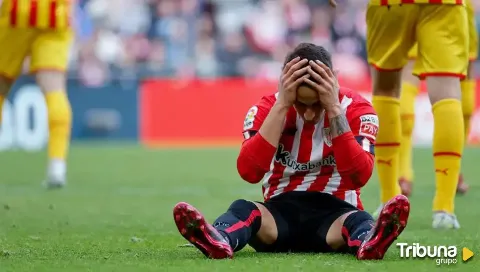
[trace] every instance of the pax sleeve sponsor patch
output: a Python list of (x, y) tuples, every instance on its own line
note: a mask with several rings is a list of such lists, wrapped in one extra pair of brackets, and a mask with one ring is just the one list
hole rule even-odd
[(364, 115), (360, 116), (360, 128), (359, 135), (362, 136), (369, 137), (375, 140), (378, 132), (379, 124), (378, 118), (376, 115), (370, 114), (368, 115)]

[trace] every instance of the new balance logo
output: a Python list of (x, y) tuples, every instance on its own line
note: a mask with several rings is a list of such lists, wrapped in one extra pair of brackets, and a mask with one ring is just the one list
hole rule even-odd
[(280, 144), (277, 150), (275, 157), (275, 161), (298, 172), (303, 172), (310, 171), (317, 168), (324, 166), (335, 166), (336, 162), (332, 154), (324, 158), (319, 161), (310, 161), (306, 163), (299, 163), (294, 159), (292, 157), (290, 152), (285, 150), (283, 144)]
[(435, 169), (435, 173), (440, 173), (446, 175), (444, 176), (448, 176), (448, 168), (444, 169)]

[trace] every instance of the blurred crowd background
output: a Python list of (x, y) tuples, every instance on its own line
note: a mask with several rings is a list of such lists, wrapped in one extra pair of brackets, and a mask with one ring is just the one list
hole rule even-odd
[[(72, 77), (78, 77), (87, 85), (102, 85), (112, 80), (124, 79), (136, 79), (146, 77), (199, 77), (203, 78), (220, 77), (245, 77), (255, 79), (277, 79), (285, 54), (294, 46), (300, 42), (311, 42), (325, 46), (333, 53), (335, 66), (342, 73), (352, 77), (364, 78), (368, 73), (365, 46), (365, 8), (368, 0), (337, 0), (339, 6), (333, 10), (329, 5), (327, 0), (79, 0), (77, 11), (77, 39), (72, 53), (70, 73)], [(480, 6), (480, 0), (474, 0), (475, 6)]]

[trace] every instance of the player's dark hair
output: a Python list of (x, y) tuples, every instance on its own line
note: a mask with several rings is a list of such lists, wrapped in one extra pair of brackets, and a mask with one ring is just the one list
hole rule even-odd
[(289, 62), (298, 56), (302, 59), (306, 59), (315, 61), (318, 60), (322, 62), (332, 70), (332, 63), (331, 54), (322, 46), (318, 46), (314, 44), (310, 43), (300, 43), (292, 52), (288, 54), (286, 58), (283, 67)]

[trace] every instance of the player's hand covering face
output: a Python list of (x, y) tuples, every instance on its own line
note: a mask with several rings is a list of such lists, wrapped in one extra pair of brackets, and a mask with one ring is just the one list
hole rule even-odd
[(297, 89), (301, 83), (310, 76), (307, 72), (309, 68), (307, 59), (300, 60), (299, 56), (286, 64), (282, 72), (279, 89), (279, 95), (276, 102), (286, 107), (291, 107), (295, 103), (296, 99), (296, 95)]
[(312, 88), (317, 91), (320, 102), (322, 106), (327, 112), (333, 108), (340, 106), (339, 97), (339, 89), (338, 82), (335, 76), (328, 66), (321, 62), (317, 60), (318, 61), (310, 61), (307, 71), (311, 78), (304, 78), (304, 82), (308, 84)]

